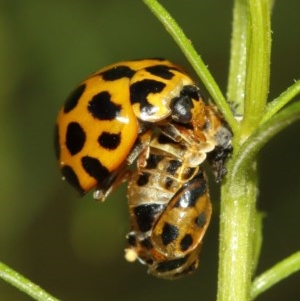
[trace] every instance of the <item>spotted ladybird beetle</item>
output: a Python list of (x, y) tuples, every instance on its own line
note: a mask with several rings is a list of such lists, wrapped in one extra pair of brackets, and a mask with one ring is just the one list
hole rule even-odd
[[(82, 194), (94, 189), (94, 197), (102, 202), (121, 182), (128, 181), (128, 202), (131, 225), (131, 230), (127, 236), (128, 244), (125, 255), (127, 260), (132, 261), (137, 259), (148, 266), (149, 273), (161, 278), (172, 279), (191, 273), (197, 268), (202, 241), (211, 217), (211, 205), (206, 177), (202, 164), (207, 158), (218, 180), (225, 174), (224, 162), (231, 150), (231, 133), (215, 107), (204, 102), (199, 89), (181, 67), (163, 59), (146, 59), (121, 62), (108, 66), (93, 74), (80, 84), (68, 98), (58, 115), (55, 136), (56, 155), (64, 178)], [(136, 161), (136, 170), (127, 168)]]

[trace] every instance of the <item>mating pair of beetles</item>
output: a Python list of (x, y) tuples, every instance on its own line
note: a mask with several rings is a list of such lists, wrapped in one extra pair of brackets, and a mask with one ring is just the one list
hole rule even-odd
[[(63, 177), (82, 194), (94, 189), (94, 198), (102, 202), (121, 182), (128, 181), (127, 194), (131, 226), (127, 236), (128, 246), (125, 250), (125, 256), (128, 261), (138, 260), (148, 266), (149, 273), (161, 278), (172, 279), (191, 273), (197, 268), (202, 241), (210, 221), (212, 210), (206, 176), (202, 165), (206, 160), (210, 165), (218, 181), (225, 174), (224, 162), (231, 151), (231, 132), (215, 107), (204, 102), (199, 89), (182, 68), (165, 59), (144, 59), (117, 63), (104, 68), (93, 74), (80, 84), (67, 99), (58, 115), (55, 135), (56, 155)], [(128, 169), (131, 164), (136, 164), (135, 169)]]

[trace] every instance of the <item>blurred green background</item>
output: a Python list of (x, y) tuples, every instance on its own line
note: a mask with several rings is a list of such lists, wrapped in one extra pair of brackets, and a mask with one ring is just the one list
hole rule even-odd
[[(219, 202), (217, 189), (212, 192), (214, 209), (213, 220), (206, 236), (201, 256), (200, 269), (192, 276), (173, 282), (156, 279), (146, 274), (146, 268), (137, 263), (131, 264), (124, 260), (125, 235), (128, 230), (128, 214), (124, 187), (115, 192), (104, 204), (97, 204), (90, 193), (80, 200), (70, 186), (62, 181), (55, 161), (53, 147), (53, 129), (57, 112), (66, 97), (76, 84), (89, 74), (106, 65), (120, 60), (148, 57), (165, 57), (183, 65), (190, 71), (189, 65), (170, 37), (142, 2), (137, 0), (101, 0), (55, 1), (45, 0), (9, 1), (1, 0), (0, 5), (0, 146), (0, 176), (1, 190), (0, 213), (0, 259), (56, 296), (64, 300), (157, 300), (215, 300), (216, 288)], [(260, 155), (260, 189), (259, 208), (266, 212), (262, 254), (258, 270), (262, 271), (300, 248), (300, 155), (300, 125), (295, 124), (272, 140)], [(163, 0), (162, 4), (172, 13), (203, 57), (221, 87), (225, 92), (228, 65), (232, 1), (213, 0), (207, 1), (189, 0), (181, 1)], [(272, 75), (271, 79), (270, 98), (275, 97), (300, 76), (300, 53), (299, 0), (276, 1), (272, 19), (273, 29)], [(299, 273), (263, 294), (258, 300), (300, 300)], [(0, 280), (0, 300), (13, 301), (24, 301), (32, 299)]]

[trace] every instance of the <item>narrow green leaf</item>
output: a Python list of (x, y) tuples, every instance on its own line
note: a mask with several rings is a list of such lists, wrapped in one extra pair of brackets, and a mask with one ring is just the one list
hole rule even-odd
[(21, 291), (25, 292), (26, 294), (30, 296), (34, 299), (40, 301), (59, 301), (59, 299), (57, 299), (52, 296), (45, 291), (37, 285), (33, 283), (17, 272), (10, 268), (6, 265), (0, 262), (0, 277), (4, 280), (17, 288)]
[(296, 272), (300, 271), (300, 252), (297, 252), (273, 266), (273, 267), (254, 279), (251, 290), (251, 300), (255, 299), (255, 298), (275, 284)]
[(170, 14), (166, 11), (164, 7), (155, 0), (143, 0), (144, 2), (163, 25), (168, 32), (175, 41), (186, 57), (192, 66), (202, 82), (204, 84), (210, 95), (217, 105), (224, 116), (224, 117), (233, 131), (234, 133), (237, 128), (237, 123), (226, 100), (217, 84), (203, 61), (201, 57), (196, 51), (192, 44), (190, 39), (188, 39), (182, 30)]
[(263, 124), (248, 138), (235, 156), (234, 165), (232, 168), (231, 173), (228, 177), (235, 177), (239, 169), (251, 164), (252, 159), (255, 157), (258, 152), (271, 138), (291, 124), (296, 121), (300, 119), (300, 102), (297, 102), (287, 107), (282, 110), (276, 115)]
[(272, 101), (267, 105), (265, 113), (262, 120), (262, 123), (268, 120), (269, 119), (280, 110), (289, 102), (300, 93), (300, 80), (298, 80), (278, 97)]

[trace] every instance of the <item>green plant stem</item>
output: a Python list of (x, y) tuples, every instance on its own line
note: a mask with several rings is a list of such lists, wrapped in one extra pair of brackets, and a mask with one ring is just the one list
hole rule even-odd
[[(240, 111), (243, 106), (239, 104), (244, 101), (244, 118), (241, 124), (240, 131), (234, 136), (233, 145), (234, 152), (227, 165), (227, 176), (221, 188), (220, 240), (218, 284), (217, 301), (244, 301), (249, 300), (252, 274), (257, 257), (257, 251), (256, 216), (257, 184), (258, 180), (256, 166), (256, 149), (247, 149), (243, 152), (240, 151), (244, 143), (258, 127), (264, 111), (269, 87), (271, 38), (270, 23), (270, 0), (235, 0), (234, 14), (232, 50), (236, 52), (231, 55), (229, 87), (229, 97), (236, 97), (230, 101), (236, 101), (237, 107)], [(241, 95), (235, 95), (234, 88)], [(236, 43), (243, 43), (237, 47)], [(240, 62), (245, 65), (241, 67)], [(241, 20), (242, 16), (245, 20)], [(234, 15), (241, 14), (241, 16)]]
[(249, 300), (251, 281), (253, 257), (255, 251), (253, 247), (256, 210), (255, 208), (257, 192), (256, 162), (253, 157), (252, 164), (248, 167), (244, 165), (233, 174), (234, 164), (235, 158), (233, 157), (228, 163), (228, 175), (233, 175), (227, 177), (224, 181), (221, 191), (222, 195), (221, 206), (220, 229), (219, 271), (218, 274), (218, 290), (217, 301), (236, 301), (234, 300), (244, 301)]
[(226, 100), (217, 84), (198, 53), (197, 53), (190, 40), (188, 39), (179, 26), (169, 13), (165, 10), (163, 6), (159, 4), (156, 0), (142, 0), (149, 8), (170, 34), (184, 54), (192, 66), (202, 82), (204, 84), (210, 95), (218, 106), (232, 130), (234, 133), (237, 129), (237, 123)]
[(294, 273), (300, 270), (300, 252), (298, 252), (278, 263), (274, 266), (259, 276), (254, 279), (251, 290), (251, 300), (252, 300), (275, 284)]
[[(245, 301), (250, 299), (251, 277), (257, 261), (257, 254), (260, 248), (259, 235), (256, 231), (261, 231), (261, 226), (257, 224), (258, 218), (255, 207), (257, 195), (257, 183), (256, 156), (259, 151), (272, 137), (292, 123), (300, 119), (300, 102), (287, 106), (275, 116), (260, 126), (234, 154), (229, 161), (227, 166), (228, 174), (224, 181), (221, 191), (222, 196), (221, 203), (220, 236), (219, 266), (218, 301)], [(273, 282), (270, 277), (264, 280)], [(265, 282), (265, 287), (272, 285)]]
[(57, 299), (52, 296), (38, 286), (27, 279), (23, 276), (18, 273), (4, 264), (0, 262), (0, 277), (4, 280), (17, 288), (21, 291), (25, 292), (26, 294), (30, 296), (34, 299), (40, 301), (59, 301), (59, 299)]

